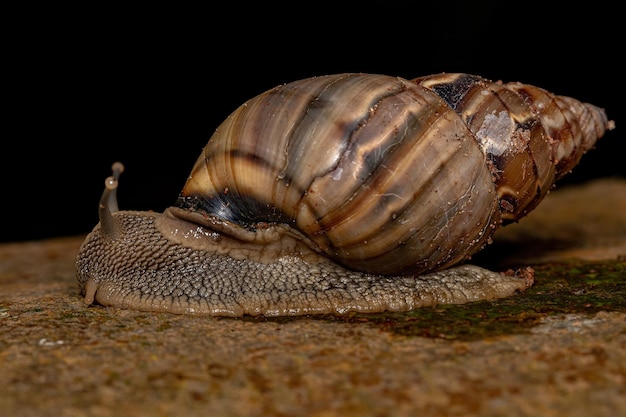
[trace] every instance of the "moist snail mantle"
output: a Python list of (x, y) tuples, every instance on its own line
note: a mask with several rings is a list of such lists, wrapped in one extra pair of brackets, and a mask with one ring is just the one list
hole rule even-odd
[(83, 242), (76, 263), (78, 281), (87, 303), (184, 314), (239, 316), (246, 314), (270, 316), (327, 313), (402, 311), (443, 303), (459, 303), (507, 296), (532, 285), (532, 270), (504, 274), (462, 263), (487, 244), (497, 227), (522, 218), (542, 200), (556, 181), (575, 166), (580, 158), (613, 125), (602, 109), (525, 84), (492, 82), (469, 74), (439, 74), (410, 80), (376, 74), (339, 74), (305, 79), (276, 87), (244, 103), (219, 126), (203, 150), (175, 204), (161, 213), (117, 210), (116, 189), (122, 165), (115, 163), (99, 205), (100, 222)]

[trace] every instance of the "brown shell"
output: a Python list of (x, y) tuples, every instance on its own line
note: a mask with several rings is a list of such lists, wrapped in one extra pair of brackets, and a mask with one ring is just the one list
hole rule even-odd
[(538, 88), (518, 83), (504, 84), (465, 74), (441, 74), (409, 80), (396, 77), (368, 74), (339, 74), (306, 79), (279, 86), (252, 99), (235, 110), (216, 130), (198, 159), (175, 205), (216, 217), (235, 229), (255, 230), (273, 222), (285, 223), (302, 234), (315, 250), (352, 269), (381, 274), (422, 273), (441, 269), (464, 260), (482, 248), (502, 222), (520, 219), (536, 206), (559, 177), (570, 170), (611, 124), (602, 110), (567, 97), (556, 96)]

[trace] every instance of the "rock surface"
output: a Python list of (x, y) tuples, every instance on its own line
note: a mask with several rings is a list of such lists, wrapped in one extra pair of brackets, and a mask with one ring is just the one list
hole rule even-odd
[[(0, 245), (0, 415), (5, 416), (182, 416), (379, 416), (383, 415), (492, 416), (626, 416), (626, 303), (563, 314), (534, 311), (536, 320), (531, 328), (520, 326), (508, 334), (493, 334), (471, 339), (440, 337), (435, 330), (426, 337), (389, 332), (394, 320), (407, 315), (391, 315), (376, 323), (365, 316), (352, 316), (347, 320), (329, 317), (304, 317), (284, 319), (221, 319), (145, 313), (83, 304), (75, 279), (74, 260), (83, 236)], [(607, 179), (553, 191), (532, 215), (499, 231), (490, 247), (474, 260), (498, 266), (539, 265), (576, 259), (598, 262), (626, 262), (626, 180)]]

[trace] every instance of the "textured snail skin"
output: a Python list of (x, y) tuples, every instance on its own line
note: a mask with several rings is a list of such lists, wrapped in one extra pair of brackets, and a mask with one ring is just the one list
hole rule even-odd
[(466, 74), (440, 74), (411, 80), (372, 74), (340, 74), (301, 80), (274, 88), (239, 107), (218, 128), (199, 157), (176, 203), (163, 213), (118, 211), (114, 193), (119, 172), (109, 180), (100, 205), (100, 222), (84, 241), (77, 259), (77, 277), (86, 302), (151, 311), (193, 314), (239, 316), (246, 314), (270, 316), (327, 313), (402, 311), (444, 303), (459, 303), (507, 296), (532, 285), (532, 271), (504, 274), (469, 265), (458, 265), (482, 248), (501, 224), (521, 219), (541, 201), (558, 178), (567, 173), (613, 124), (600, 108), (520, 83), (501, 84)]
[[(237, 317), (245, 314), (275, 316), (329, 313), (396, 311), (406, 311), (420, 307), (449, 303), (459, 303), (507, 296), (532, 285), (532, 275), (505, 275), (470, 265), (456, 267), (422, 276), (388, 277), (352, 272), (321, 257), (317, 259), (286, 255), (266, 264), (239, 256), (234, 257), (175, 243), (161, 234), (156, 225), (158, 214), (122, 211), (115, 214), (127, 231), (124, 238), (114, 241), (109, 240), (96, 227), (81, 249), (81, 258), (78, 263), (79, 276), (86, 303), (90, 304), (95, 300), (100, 304), (148, 311)], [(200, 240), (212, 240), (212, 232), (198, 228), (182, 232), (201, 246)], [(103, 250), (107, 251), (108, 257), (100, 257)]]

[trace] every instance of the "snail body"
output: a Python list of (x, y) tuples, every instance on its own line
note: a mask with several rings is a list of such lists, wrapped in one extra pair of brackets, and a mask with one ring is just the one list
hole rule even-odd
[(563, 177), (612, 125), (601, 108), (521, 83), (502, 84), (467, 74), (439, 74), (410, 80), (375, 74), (338, 74), (300, 80), (271, 89), (241, 105), (217, 129), (204, 148), (174, 205), (162, 213), (118, 211), (115, 190), (122, 167), (115, 166), (100, 203), (100, 222), (83, 242), (77, 260), (77, 274), (86, 302), (144, 310), (207, 315), (288, 315), (358, 311), (407, 310), (440, 303), (458, 303), (507, 296), (532, 284), (532, 273), (502, 274), (462, 263), (487, 244), (498, 226), (520, 219), (538, 205), (559, 177)]

